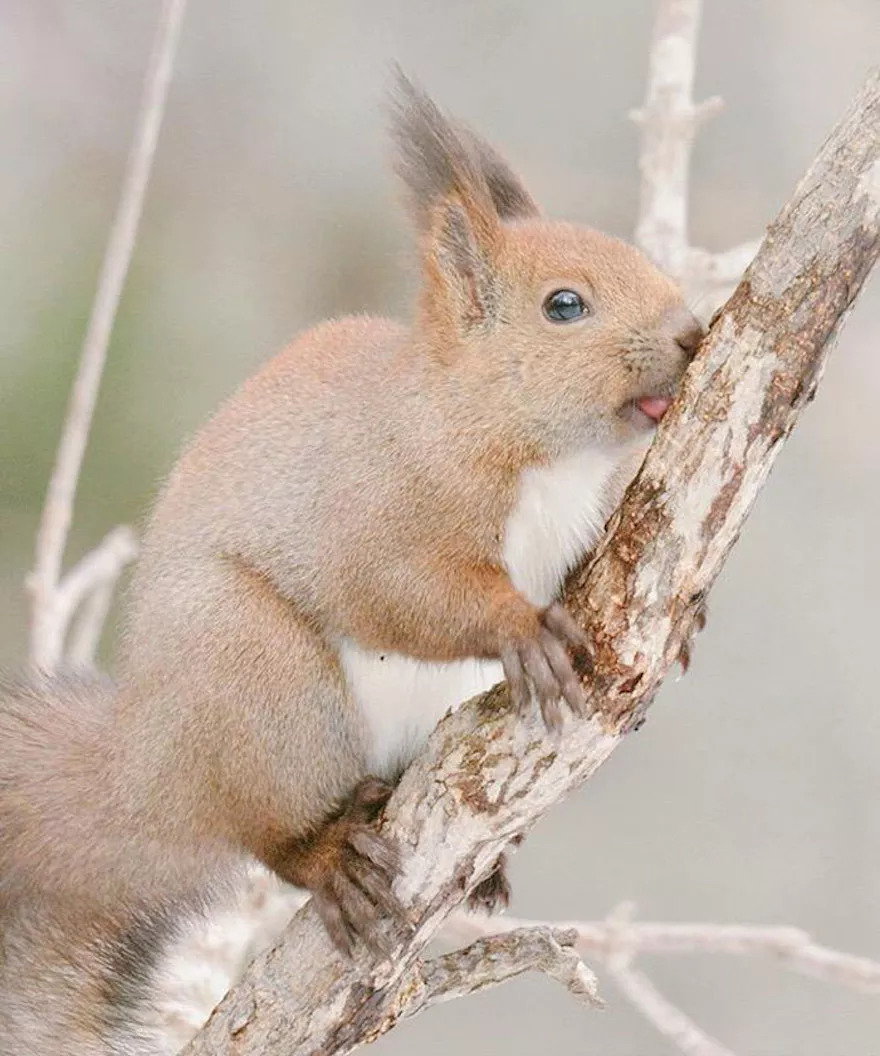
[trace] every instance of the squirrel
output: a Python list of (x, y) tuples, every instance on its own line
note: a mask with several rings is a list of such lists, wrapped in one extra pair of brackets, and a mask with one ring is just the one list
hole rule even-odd
[[(334, 943), (348, 953), (359, 940), (381, 947), (382, 927), (400, 914), (393, 892), (397, 850), (372, 825), (398, 777), (449, 708), (506, 678), (516, 708), (539, 708), (548, 727), (558, 731), (566, 708), (582, 712), (589, 643), (557, 599), (566, 573), (590, 552), (638, 465), (703, 335), (676, 285), (634, 247), (590, 228), (545, 219), (525, 186), (493, 147), (444, 113), (400, 73), (391, 114), (397, 161), (417, 232), (422, 282), (411, 326), (364, 316), (325, 322), (302, 334), (227, 401), (184, 451), (155, 503), (132, 584), (116, 681), (70, 674), (6, 679), (0, 694), (0, 1055), (149, 1056), (164, 1051), (141, 1017), (163, 950), (187, 920), (235, 885), (245, 864), (257, 859), (283, 880), (308, 889)], [(470, 893), (471, 903), (491, 907), (509, 896), (502, 863)]]

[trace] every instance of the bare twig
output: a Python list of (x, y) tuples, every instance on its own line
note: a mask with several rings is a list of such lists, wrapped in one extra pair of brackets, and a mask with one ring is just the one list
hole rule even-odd
[[(33, 598), (29, 657), (34, 665), (47, 671), (55, 667), (62, 655), (64, 640), (74, 609), (64, 603), (64, 586), (61, 582), (63, 558), (72, 517), (76, 489), (93, 416), (112, 328), (134, 247), (161, 122), (186, 0), (164, 0), (145, 81), (139, 116), (123, 180), (120, 199), (108, 241), (63, 430), (37, 536), (34, 570), (27, 581)], [(81, 599), (93, 587), (105, 587), (106, 577), (101, 576), (78, 593)]]
[(733, 1056), (732, 1052), (710, 1036), (685, 1013), (664, 996), (644, 973), (634, 967), (636, 952), (629, 942), (629, 931), (635, 907), (630, 903), (624, 903), (615, 909), (605, 921), (609, 942), (605, 961), (606, 967), (625, 997), (661, 1035), (671, 1041), (686, 1056)]
[(419, 963), (404, 985), (403, 1015), (410, 1017), (436, 1004), (455, 999), (497, 985), (526, 972), (540, 972), (562, 984), (571, 994), (591, 1007), (602, 1007), (596, 978), (573, 947), (577, 937), (574, 929), (560, 929), (540, 925), (484, 936), (465, 948)]
[(760, 240), (755, 240), (741, 244), (723, 252), (713, 253), (697, 248), (689, 248), (687, 256), (687, 266), (683, 279), (685, 287), (693, 293), (706, 289), (729, 290), (737, 283), (760, 247)]
[(866, 993), (880, 993), (880, 962), (818, 945), (806, 932), (794, 927), (706, 923), (666, 923), (623, 921), (617, 910), (606, 921), (568, 921), (550, 922), (503, 916), (493, 918), (475, 914), (455, 913), (447, 921), (443, 933), (458, 942), (468, 942), (482, 936), (544, 924), (564, 929), (573, 929), (577, 934), (576, 946), (582, 956), (605, 963), (618, 945), (623, 946), (634, 955), (651, 954), (713, 954), (766, 957), (797, 973)]
[(385, 1014), (385, 995), (396, 993), (426, 944), (467, 890), (488, 873), (503, 848), (567, 793), (590, 778), (642, 716), (694, 628), (705, 595), (716, 578), (781, 447), (815, 388), (839, 325), (853, 303), (880, 250), (880, 72), (876, 72), (867, 81), (776, 221), (733, 298), (719, 315), (685, 379), (681, 397), (665, 417), (639, 475), (629, 489), (592, 563), (571, 576), (564, 600), (594, 641), (594, 668), (583, 688), (595, 713), (590, 720), (572, 718), (563, 738), (551, 744), (535, 715), (530, 720), (513, 713), (505, 687), (498, 687), (444, 719), (404, 776), (386, 808), (386, 830), (401, 846), (401, 872), (394, 890), (415, 928), (410, 936), (387, 935), (391, 955), (382, 961), (361, 950), (353, 963), (335, 953), (311, 905), (295, 916), (279, 946), (257, 958), (187, 1050), (190, 1056), (251, 1056), (274, 1044), (277, 1056), (346, 1053), (376, 1034)]
[(76, 668), (94, 668), (97, 649), (118, 581), (124, 570), (138, 555), (138, 543), (134, 532), (126, 526), (118, 526), (109, 533), (99, 546), (83, 557), (63, 579), (56, 594), (56, 603), (61, 611), (59, 624), (70, 627), (65, 657), (69, 665)]
[(689, 1017), (660, 993), (648, 977), (641, 971), (632, 967), (625, 959), (612, 959), (607, 968), (621, 991), (628, 1000), (660, 1034), (674, 1043), (685, 1056), (735, 1056), (730, 1050), (706, 1033)]
[(681, 282), (689, 297), (695, 299), (709, 293), (716, 302), (736, 284), (759, 246), (753, 241), (717, 255), (688, 245), (689, 176), (693, 138), (698, 127), (722, 108), (721, 100), (715, 96), (696, 105), (692, 99), (699, 23), (702, 0), (659, 0), (650, 51), (645, 103), (629, 115), (640, 125), (642, 140), (639, 163), (641, 172), (639, 214), (635, 232), (636, 243), (661, 267)]
[[(79, 665), (91, 662), (112, 592), (126, 566), (137, 556), (138, 548), (135, 533), (126, 526), (118, 526), (109, 533), (98, 546), (84, 556), (64, 577), (55, 590), (54, 605), (56, 616), (56, 628), (60, 632), (69, 627), (74, 616), (79, 610), (80, 614), (74, 642), (68, 652), (68, 659)], [(62, 638), (56, 644), (59, 652), (63, 646)]]
[(635, 240), (656, 263), (677, 278), (682, 278), (686, 269), (688, 189), (691, 145), (697, 122), (697, 110), (692, 99), (697, 39), (701, 0), (661, 0), (658, 6), (649, 58), (646, 97), (642, 108), (630, 114), (642, 128), (642, 144), (639, 162), (641, 173), (639, 216), (635, 233)]

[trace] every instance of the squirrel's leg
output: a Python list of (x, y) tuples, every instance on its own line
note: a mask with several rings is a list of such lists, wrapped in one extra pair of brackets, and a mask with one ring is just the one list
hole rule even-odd
[[(211, 763), (196, 821), (251, 853), (284, 880), (309, 890), (334, 942), (346, 952), (356, 937), (372, 944), (383, 929), (376, 926), (398, 908), (390, 889), (398, 861), (394, 846), (371, 827), (392, 788), (369, 775), (363, 718), (349, 691), (337, 653), (316, 627), (280, 596), (269, 581), (238, 563), (226, 562), (216, 566), (210, 605), (202, 606), (197, 626), (188, 625), (186, 641), (177, 641), (178, 669), (161, 712), (174, 717), (174, 702), (183, 698), (197, 715), (222, 717), (222, 722), (201, 722), (201, 758)], [(191, 719), (184, 717), (181, 742)]]

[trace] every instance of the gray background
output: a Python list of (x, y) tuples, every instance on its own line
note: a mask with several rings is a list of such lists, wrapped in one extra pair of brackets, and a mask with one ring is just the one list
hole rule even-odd
[[(244, 2), (192, 0), (138, 248), (122, 307), (83, 479), (69, 559), (79, 555), (116, 521), (138, 521), (181, 442), (234, 386), (297, 330), (327, 315), (359, 310), (403, 314), (414, 284), (408, 236), (387, 165), (380, 104), (392, 57), (417, 74), (443, 103), (489, 135), (513, 159), (549, 212), (629, 235), (637, 194), (636, 132), (623, 115), (641, 101), (652, 12), (649, 2), (593, 0)], [(515, 859), (513, 912), (545, 917), (596, 917), (630, 897), (646, 918), (792, 923), (832, 945), (880, 957), (880, 722), (875, 689), (880, 660), (874, 613), (880, 586), (877, 406), (880, 399), (880, 291), (875, 280), (847, 325), (820, 394), (787, 449), (712, 597), (710, 622), (687, 680), (667, 686), (647, 725), (589, 786), (547, 817)], [(0, 231), (0, 584), (0, 663), (15, 664), (23, 655), (26, 616), (22, 582), (121, 171), (158, 4), (104, 0), (3, 0), (0, 45)], [(699, 56), (698, 95), (723, 94), (726, 110), (701, 133), (695, 155), (692, 225), (695, 242), (719, 249), (762, 232), (878, 54), (880, 22), (876, 0), (707, 0)], [(794, 977), (765, 963), (684, 957), (645, 963), (660, 986), (735, 1050), (756, 1054), (880, 1054), (880, 1001)], [(382, 1041), (376, 1052), (532, 1053), (554, 1049), (629, 1056), (670, 1051), (606, 984), (607, 1012), (585, 1012), (548, 981), (529, 980), (431, 1012)]]

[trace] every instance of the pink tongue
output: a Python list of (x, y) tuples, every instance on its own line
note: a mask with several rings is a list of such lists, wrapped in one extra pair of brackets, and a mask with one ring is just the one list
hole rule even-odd
[(641, 399), (638, 403), (639, 409), (647, 416), (655, 421), (659, 421), (663, 416), (671, 404), (671, 399), (662, 397), (648, 397)]

